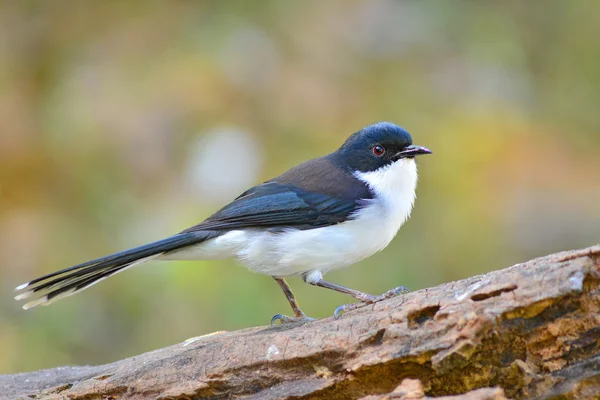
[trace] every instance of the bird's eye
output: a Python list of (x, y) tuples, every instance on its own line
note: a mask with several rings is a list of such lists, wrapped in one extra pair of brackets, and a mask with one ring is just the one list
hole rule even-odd
[(385, 148), (379, 145), (377, 145), (372, 148), (372, 151), (375, 156), (381, 157), (385, 152)]

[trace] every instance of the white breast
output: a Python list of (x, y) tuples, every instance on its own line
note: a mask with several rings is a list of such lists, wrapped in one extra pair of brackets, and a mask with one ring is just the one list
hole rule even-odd
[(356, 177), (367, 183), (375, 194), (374, 198), (366, 201), (366, 206), (360, 210), (348, 221), (335, 225), (316, 229), (304, 230), (289, 229), (282, 232), (271, 232), (254, 229), (232, 231), (219, 237), (182, 251), (169, 254), (168, 259), (213, 259), (233, 256), (237, 258), (251, 270), (274, 276), (283, 276), (296, 275), (315, 270), (323, 272), (347, 266), (368, 257), (386, 247), (409, 216), (415, 199), (415, 191), (417, 180), (417, 168), (413, 159), (402, 159), (378, 171), (363, 173), (356, 173)]

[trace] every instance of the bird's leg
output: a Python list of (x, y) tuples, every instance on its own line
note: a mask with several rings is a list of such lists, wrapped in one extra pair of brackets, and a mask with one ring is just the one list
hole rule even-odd
[(290, 287), (283, 278), (274, 277), (275, 280), (279, 285), (283, 291), (294, 313), (295, 317), (300, 318), (306, 316), (300, 308)]
[(361, 303), (347, 304), (340, 306), (335, 310), (334, 315), (336, 319), (344, 312), (365, 306), (365, 305), (374, 303), (396, 296), (400, 294), (409, 292), (410, 290), (404, 286), (400, 286), (390, 290), (378, 296), (376, 296), (353, 289), (347, 287), (323, 280), (320, 273), (307, 273), (302, 276), (304, 281), (309, 284), (329, 289), (349, 295), (361, 301)]
[(300, 308), (290, 287), (284, 279), (279, 277), (274, 277), (275, 280), (279, 285), (283, 291), (294, 313), (295, 317), (290, 317), (282, 314), (278, 314), (273, 317), (271, 321), (271, 325), (278, 320), (282, 323), (287, 323), (303, 321), (307, 322), (313, 320), (313, 318), (307, 317), (304, 313)]

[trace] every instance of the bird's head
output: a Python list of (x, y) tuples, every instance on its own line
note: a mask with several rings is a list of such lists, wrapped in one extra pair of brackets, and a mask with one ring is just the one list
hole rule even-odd
[(346, 164), (349, 169), (355, 172), (367, 173), (376, 171), (389, 166), (401, 160), (412, 160), (416, 156), (433, 153), (428, 149), (421, 146), (412, 145), (412, 137), (406, 130), (394, 124), (387, 122), (380, 122), (368, 126), (351, 135), (342, 146), (337, 151), (338, 161)]

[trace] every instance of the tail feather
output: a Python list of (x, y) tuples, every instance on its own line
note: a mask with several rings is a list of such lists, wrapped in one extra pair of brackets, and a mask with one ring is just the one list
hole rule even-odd
[(150, 260), (168, 252), (199, 243), (211, 237), (201, 232), (194, 233), (181, 233), (162, 240), (73, 266), (35, 279), (25, 284), (18, 286), (15, 291), (23, 291), (15, 297), (16, 300), (33, 299), (22, 307), (26, 309), (41, 305), (47, 305), (61, 298), (71, 295), (87, 288), (117, 273)]

